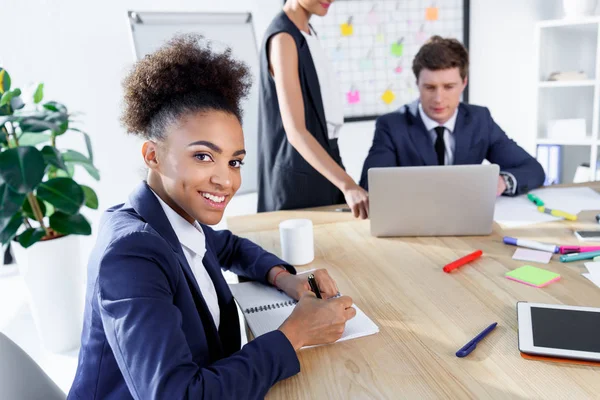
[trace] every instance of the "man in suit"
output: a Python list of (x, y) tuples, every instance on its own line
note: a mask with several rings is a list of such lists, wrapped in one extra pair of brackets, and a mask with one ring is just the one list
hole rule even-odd
[(458, 40), (434, 36), (420, 49), (413, 61), (413, 69), (420, 94), (419, 99), (377, 119), (373, 144), (364, 163), (360, 185), (368, 191), (368, 169), (375, 167), (481, 164), (485, 160), (499, 165), (501, 171), (498, 180), (497, 195), (512, 196), (525, 193), (542, 185), (545, 178), (543, 168), (535, 159), (508, 137), (494, 121), (487, 108), (461, 103), (460, 97), (467, 84), (468, 64), (468, 52)]

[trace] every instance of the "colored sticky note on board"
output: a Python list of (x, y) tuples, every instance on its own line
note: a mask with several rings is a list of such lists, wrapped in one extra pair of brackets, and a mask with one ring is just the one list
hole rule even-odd
[(560, 274), (555, 273), (550, 271), (528, 265), (526, 265), (504, 274), (506, 278), (512, 280), (531, 286), (538, 287), (544, 287), (560, 279)]
[(378, 13), (373, 10), (371, 10), (367, 16), (367, 22), (372, 25), (375, 25), (379, 23), (379, 18)]
[(424, 31), (420, 31), (416, 33), (415, 38), (415, 39), (418, 44), (422, 44), (428, 39), (428, 35)]
[(395, 97), (395, 95), (392, 91), (388, 89), (382, 94), (381, 98), (385, 103), (389, 105), (390, 104), (394, 101)]
[(428, 21), (434, 21), (438, 20), (439, 12), (439, 11), (437, 7), (427, 7), (425, 11), (425, 19)]
[(350, 91), (346, 93), (347, 100), (348, 104), (355, 104), (360, 102), (360, 92), (357, 90), (350, 90)]
[(401, 43), (393, 43), (391, 46), (391, 54), (397, 57), (398, 57), (402, 56), (403, 52), (403, 44)]
[(340, 25), (340, 29), (342, 37), (343, 36), (351, 36), (353, 33), (353, 25), (346, 23)]

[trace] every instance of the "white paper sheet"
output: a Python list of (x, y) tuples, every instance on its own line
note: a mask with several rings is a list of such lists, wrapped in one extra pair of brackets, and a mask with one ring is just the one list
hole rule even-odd
[(593, 283), (598, 287), (600, 288), (600, 277), (598, 277), (588, 273), (582, 273), (582, 275)]
[[(531, 192), (540, 198), (545, 204), (546, 208), (555, 209), (575, 214), (585, 210), (600, 210), (600, 194), (590, 188), (584, 187), (576, 188), (550, 188), (538, 189)], [(494, 221), (508, 228), (521, 226), (544, 222), (552, 221), (561, 219), (538, 211), (534, 203), (527, 199), (526, 195), (511, 198), (503, 196), (497, 199), (494, 216)]]
[(586, 262), (584, 264), (587, 269), (589, 274), (594, 276), (600, 279), (600, 262)]

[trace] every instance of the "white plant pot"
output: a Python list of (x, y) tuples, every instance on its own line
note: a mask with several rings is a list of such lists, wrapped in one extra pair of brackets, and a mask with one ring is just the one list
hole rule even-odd
[(566, 17), (570, 18), (584, 16), (589, 15), (593, 15), (597, 5), (597, 0), (563, 0), (563, 9)]
[(34, 322), (43, 346), (48, 350), (54, 352), (62, 352), (77, 348), (80, 344), (83, 316), (85, 266), (81, 262), (79, 236), (69, 235), (56, 239), (38, 242), (26, 249), (14, 242), (13, 249), (15, 260), (26, 285)]

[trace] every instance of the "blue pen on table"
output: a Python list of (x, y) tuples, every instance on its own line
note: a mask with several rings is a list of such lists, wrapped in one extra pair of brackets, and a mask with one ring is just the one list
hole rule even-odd
[(476, 347), (477, 344), (497, 326), (497, 322), (495, 322), (489, 326), (480, 333), (460, 349), (456, 352), (456, 356), (461, 358), (466, 356), (472, 352)]

